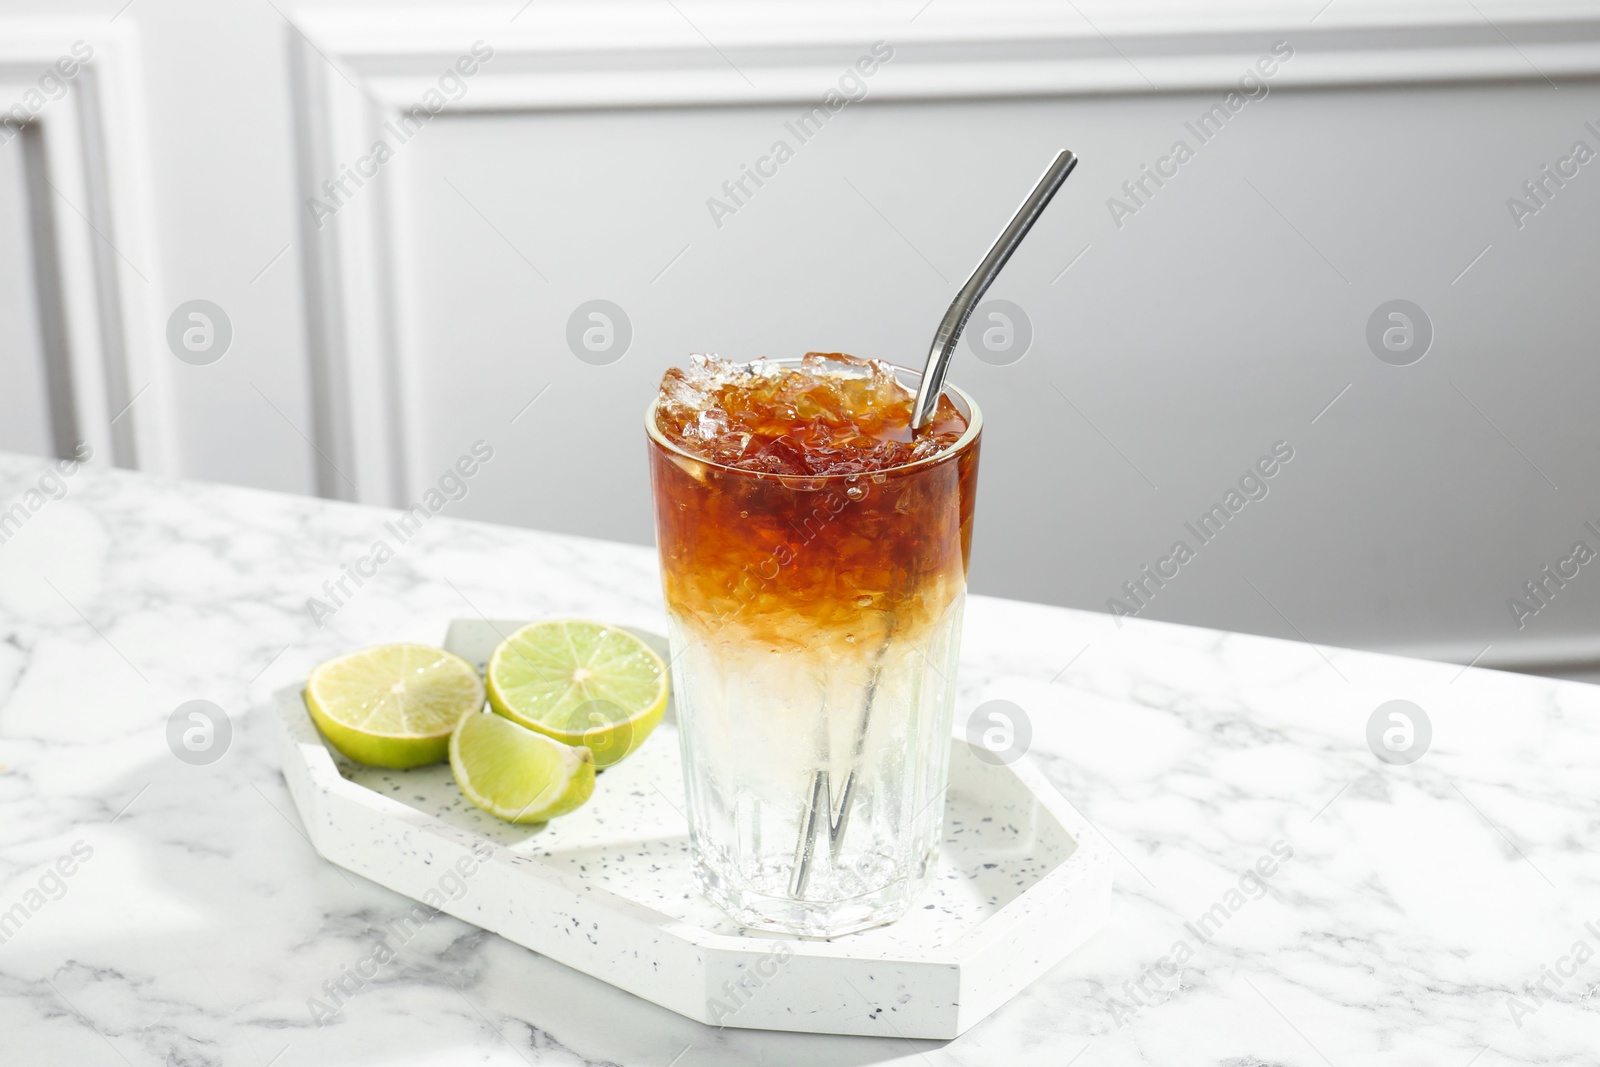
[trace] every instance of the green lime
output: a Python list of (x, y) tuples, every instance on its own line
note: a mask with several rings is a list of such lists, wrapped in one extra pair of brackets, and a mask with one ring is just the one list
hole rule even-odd
[(498, 714), (568, 745), (588, 747), (600, 769), (613, 765), (637, 749), (662, 718), (668, 695), (667, 668), (658, 655), (639, 638), (620, 628), (589, 620), (565, 619), (532, 623), (515, 632), (496, 648), (486, 668), (489, 705)]
[(495, 714), (468, 714), (459, 721), (449, 741), (449, 760), (459, 787), (474, 804), (500, 818), (517, 823), (543, 822), (581, 807), (593, 793), (595, 782), (595, 760), (588, 749), (566, 745)]
[(464, 715), (483, 708), (485, 692), (476, 670), (462, 658), (436, 648), (413, 644), (391, 644), (367, 648), (323, 663), (312, 671), (304, 693), (310, 714), (329, 742), (341, 753), (361, 763), (392, 768), (407, 768), (445, 760), (452, 731)]

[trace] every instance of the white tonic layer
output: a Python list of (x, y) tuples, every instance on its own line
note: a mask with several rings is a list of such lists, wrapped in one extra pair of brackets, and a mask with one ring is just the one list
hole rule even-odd
[[(841, 634), (823, 633), (807, 648), (754, 643), (745, 627), (730, 625), (709, 633), (671, 617), (670, 639), (690, 827), (697, 874), (706, 895), (746, 925), (823, 937), (889, 922), (903, 915), (931, 872), (941, 836), (963, 598), (958, 596), (944, 616), (931, 626), (862, 647)], [(808, 877), (797, 888), (795, 872), (809, 823), (813, 832)], [(817, 816), (807, 819), (820, 771), (825, 773)]]

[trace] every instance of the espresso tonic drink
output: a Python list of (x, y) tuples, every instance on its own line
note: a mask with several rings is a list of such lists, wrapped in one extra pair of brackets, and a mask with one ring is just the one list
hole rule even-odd
[(827, 937), (900, 918), (933, 872), (942, 828), (958, 650), (975, 495), (980, 415), (968, 397), (949, 387), (930, 425), (914, 435), (909, 428), (918, 374), (843, 355), (810, 353), (800, 360), (737, 364), (697, 355), (686, 370), (668, 370), (647, 424), (694, 865), (703, 893), (746, 926)]

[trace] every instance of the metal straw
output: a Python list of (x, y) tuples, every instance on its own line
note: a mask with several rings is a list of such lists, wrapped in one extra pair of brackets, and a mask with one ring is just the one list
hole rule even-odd
[[(928, 424), (941, 394), (954, 350), (972, 311), (1075, 166), (1078, 158), (1069, 150), (1061, 150), (954, 299), (936, 331), (913, 412), (912, 430), (919, 430)], [(896, 629), (893, 618), (874, 661), (853, 748), (853, 766), (847, 775), (836, 807), (826, 768), (816, 771), (802, 813), (789, 889), (791, 898), (803, 899), (814, 863), (817, 837), (822, 826), (828, 829), (830, 860), (837, 862), (848, 826), (884, 657)]]
[(935, 333), (913, 411), (912, 431), (923, 429), (931, 419), (942, 391), (956, 345), (973, 310), (1057, 191), (1077, 165), (1077, 157), (1069, 150), (1061, 150), (949, 306)]

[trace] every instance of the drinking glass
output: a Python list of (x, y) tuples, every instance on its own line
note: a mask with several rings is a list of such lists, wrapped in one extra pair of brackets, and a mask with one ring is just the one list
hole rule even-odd
[[(646, 418), (695, 878), (705, 895), (745, 926), (825, 938), (899, 919), (934, 872), (942, 829), (962, 614), (973, 516), (982, 417), (970, 396), (950, 385), (945, 393), (969, 423), (957, 443), (937, 455), (883, 471), (823, 476), (772, 475), (718, 465), (677, 447), (660, 432), (653, 403)], [(915, 392), (919, 373), (896, 367), (896, 377)]]

